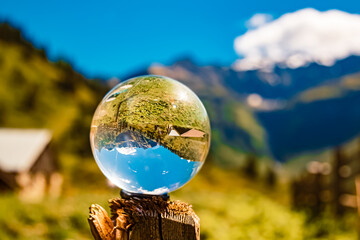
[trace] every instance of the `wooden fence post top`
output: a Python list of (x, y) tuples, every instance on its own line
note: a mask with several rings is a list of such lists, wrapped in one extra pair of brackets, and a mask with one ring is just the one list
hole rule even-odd
[[(160, 197), (154, 196), (150, 198), (139, 198), (135, 197), (129, 199), (117, 198), (109, 200), (111, 213), (111, 221), (106, 212), (92, 210), (92, 206), (100, 207), (97, 205), (91, 205), (90, 210), (89, 222), (93, 235), (96, 240), (100, 239), (113, 240), (138, 240), (142, 239), (157, 240), (200, 240), (200, 220), (189, 204), (181, 201), (168, 201)], [(109, 224), (109, 219), (112, 224), (114, 225)], [(108, 220), (101, 220), (99, 219), (107, 219)], [(104, 224), (99, 224), (100, 221)]]

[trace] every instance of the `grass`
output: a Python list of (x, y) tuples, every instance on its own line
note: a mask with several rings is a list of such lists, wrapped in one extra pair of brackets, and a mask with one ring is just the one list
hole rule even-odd
[[(60, 162), (65, 180), (63, 196), (58, 199), (46, 198), (42, 202), (34, 203), (21, 201), (15, 194), (0, 195), (0, 239), (40, 240), (47, 239), (92, 239), (87, 221), (88, 207), (93, 203), (99, 203), (108, 210), (107, 200), (118, 196), (119, 190), (108, 188), (106, 180), (88, 153), (88, 132), (93, 111), (107, 88), (100, 85), (94, 88), (95, 82), (88, 81), (75, 72), (64, 62), (52, 63), (36, 52), (27, 53), (21, 45), (0, 41), (0, 78), (3, 82), (0, 88), (0, 123), (2, 127), (48, 127), (54, 132), (54, 142), (59, 144)], [(233, 168), (244, 161), (240, 143), (236, 142), (236, 147), (227, 147), (235, 142), (231, 139), (222, 139), (219, 126), (224, 123), (223, 118), (248, 133), (254, 146), (262, 148), (264, 131), (249, 110), (241, 105), (230, 103), (222, 110), (219, 106), (217, 96), (225, 98), (220, 88), (219, 93), (204, 101), (215, 124), (213, 135), (216, 156), (213, 162), (222, 163), (225, 168), (221, 169), (211, 163), (206, 163), (204, 169), (186, 186), (171, 194), (171, 199), (178, 199), (191, 203), (201, 219), (201, 229), (202, 239), (251, 239), (302, 239), (319, 240), (326, 239), (339, 240), (356, 239), (354, 216), (348, 216), (340, 221), (324, 216), (316, 220), (308, 221), (306, 214), (293, 211), (289, 203), (289, 189), (285, 184), (272, 189), (259, 178), (249, 180)], [(106, 107), (112, 115), (103, 119), (102, 124), (113, 123), (116, 116), (121, 123), (125, 117), (129, 125), (143, 126), (141, 131), (150, 134), (154, 125), (166, 126), (171, 121), (175, 126), (195, 128), (209, 133), (204, 117), (193, 104), (185, 105), (176, 101), (176, 108), (166, 102), (172, 102), (173, 91), (162, 83), (145, 79), (142, 84), (126, 92), (125, 96), (129, 101), (119, 107), (119, 102), (124, 100), (121, 95), (113, 101), (109, 101)], [(336, 89), (319, 87), (300, 96), (302, 101), (314, 101), (329, 97), (335, 97), (339, 94)], [(342, 81), (341, 90), (359, 90), (358, 75), (351, 75)], [(139, 93), (151, 89), (147, 98), (135, 98)], [(173, 149), (184, 146), (184, 142), (169, 142)], [(304, 160), (299, 158), (291, 167), (296, 170)], [(151, 125), (143, 124), (141, 116), (146, 116)], [(172, 115), (171, 119), (164, 117), (169, 115), (170, 108)], [(138, 112), (131, 111), (132, 107), (139, 109)], [(160, 101), (159, 96), (167, 101)]]
[[(148, 76), (144, 77), (138, 77), (123, 83), (111, 91), (96, 111), (92, 125), (92, 130), (95, 140), (95, 147), (100, 150), (101, 148), (114, 143), (117, 136), (128, 129), (134, 129), (152, 140), (160, 142), (161, 145), (174, 152), (185, 159), (196, 161), (204, 161), (205, 157), (203, 153), (209, 149), (210, 133), (210, 124), (205, 110), (195, 94), (181, 84), (163, 77), (153, 76)], [(204, 137), (190, 138), (175, 136), (168, 136), (170, 127), (190, 129), (195, 129), (201, 131), (205, 134)]]
[[(285, 239), (290, 240), (311, 239), (315, 240), (326, 239), (356, 239), (356, 232), (348, 228), (355, 222), (353, 218), (347, 218), (347, 222), (339, 226), (337, 222), (324, 218), (308, 224), (304, 213), (295, 212), (290, 209), (286, 189), (281, 187), (275, 188), (269, 188), (260, 181), (256, 182), (248, 180), (236, 171), (219, 169), (208, 162), (197, 177), (184, 187), (171, 194), (171, 199), (178, 199), (191, 203), (201, 220), (201, 240), (225, 239), (229, 240), (236, 239), (252, 240), (271, 239)], [(84, 172), (93, 172), (93, 179), (88, 182), (79, 171), (72, 179), (67, 179), (65, 195), (59, 199), (47, 198), (38, 203), (30, 203), (21, 201), (14, 195), (0, 195), (0, 239), (4, 240), (11, 239), (60, 239), (92, 239), (87, 221), (88, 207), (93, 203), (97, 203), (108, 209), (107, 200), (118, 196), (119, 190), (108, 188), (105, 183), (105, 179), (97, 169), (93, 167), (93, 163), (88, 162)]]
[(254, 113), (250, 109), (239, 103), (234, 101), (229, 103), (225, 105), (224, 115), (229, 122), (233, 122), (242, 129), (248, 132), (252, 139), (252, 144), (260, 149), (265, 146), (265, 132), (261, 125), (258, 121)]

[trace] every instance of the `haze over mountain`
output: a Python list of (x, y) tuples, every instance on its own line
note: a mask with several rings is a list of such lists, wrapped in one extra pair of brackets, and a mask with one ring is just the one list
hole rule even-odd
[[(232, 67), (223, 67), (215, 66), (199, 67), (189, 59), (177, 61), (171, 66), (153, 65), (148, 69), (148, 73), (166, 75), (182, 81), (192, 88), (204, 99), (213, 99), (210, 109), (216, 109), (215, 118), (220, 118), (221, 124), (214, 127), (222, 126), (225, 121), (230, 119), (234, 122), (234, 117), (224, 118), (218, 115), (228, 116), (236, 116), (236, 106), (228, 107), (227, 99), (234, 101), (253, 117), (251, 121), (258, 123), (259, 129), (262, 129), (265, 139), (260, 148), (247, 139), (248, 147), (240, 146), (241, 149), (270, 152), (276, 160), (285, 161), (298, 154), (333, 146), (346, 142), (360, 133), (360, 109), (356, 104), (360, 99), (360, 51), (358, 42), (360, 42), (360, 15), (347, 13), (336, 10), (322, 12), (312, 9), (305, 9), (292, 13), (286, 14), (275, 20), (268, 15), (258, 14), (248, 21), (249, 31), (235, 40), (235, 49), (242, 58), (236, 61)], [(245, 144), (227, 138), (236, 127), (230, 124), (230, 129), (219, 131), (224, 133), (225, 142), (230, 145)], [(250, 132), (248, 138), (259, 136), (256, 132)], [(234, 124), (246, 132), (250, 128)], [(223, 109), (231, 109), (229, 113)], [(222, 100), (215, 101), (218, 97)], [(242, 118), (241, 114), (238, 119)]]
[[(240, 70), (235, 66), (199, 66), (189, 58), (175, 61), (172, 65), (166, 66), (156, 63), (121, 79), (146, 74), (154, 74), (168, 76), (183, 82), (197, 93), (204, 103), (209, 113), (212, 127), (212, 152), (218, 161), (226, 164), (240, 161), (241, 155), (252, 153), (265, 156), (272, 155), (276, 160), (286, 161), (299, 154), (338, 145), (351, 139), (360, 133), (360, 109), (356, 103), (360, 102), (360, 60), (355, 48), (347, 48), (347, 54), (337, 58), (332, 55), (333, 63), (318, 61), (314, 58), (308, 58), (306, 63), (298, 67), (290, 66), (281, 61), (271, 63), (271, 67), (267, 66), (249, 70)], [(82, 137), (74, 129), (81, 129), (81, 134), (86, 133), (93, 110), (105, 88), (110, 89), (107, 84), (101, 86), (95, 82), (87, 80), (63, 62), (53, 63), (48, 61), (44, 52), (34, 48), (32, 44), (21, 38), (21, 33), (4, 23), (0, 30), (0, 43), (2, 47), (0, 53), (0, 75), (3, 82), (0, 92), (1, 103), (9, 103), (0, 105), (2, 112), (0, 119), (1, 126), (16, 127), (31, 127), (46, 126), (54, 129), (59, 139), (68, 139), (72, 136)], [(280, 26), (275, 21), (280, 21), (282, 17), (273, 21), (267, 16), (254, 16), (251, 30), (240, 38), (245, 39), (250, 33), (253, 35), (267, 27)], [(358, 17), (339, 12), (320, 13), (313, 10), (303, 10), (296, 15), (310, 14), (321, 20), (323, 15), (327, 19), (329, 14), (340, 14), (345, 19), (357, 19)], [(288, 48), (286, 53), (292, 56), (298, 49), (293, 50)], [(353, 28), (355, 39), (358, 35), (358, 28)], [(85, 138), (80, 142), (85, 144)], [(337, 45), (342, 46), (346, 42)]]
[[(235, 147), (260, 150), (251, 143), (251, 137), (260, 137), (259, 132), (254, 132), (246, 136), (236, 133), (236, 129), (248, 132), (249, 128), (236, 124), (236, 119), (241, 122), (241, 118), (248, 119), (244, 112), (252, 116), (251, 121), (258, 124), (258, 128), (263, 130), (263, 137), (267, 136), (265, 143), (260, 149), (264, 150), (268, 146), (270, 151), (277, 160), (284, 161), (288, 158), (300, 153), (332, 146), (345, 142), (360, 133), (360, 109), (356, 103), (360, 101), (360, 57), (353, 56), (337, 62), (332, 67), (324, 66), (314, 63), (306, 67), (294, 69), (276, 67), (273, 72), (265, 72), (258, 70), (237, 72), (229, 68), (218, 67), (214, 66), (200, 67), (188, 60), (179, 61), (170, 66), (154, 65), (147, 70), (149, 74), (165, 75), (180, 80), (199, 94), (200, 98), (208, 102), (207, 106), (210, 112), (214, 111), (213, 121), (221, 124), (212, 123), (214, 128), (220, 128), (226, 143)], [(242, 107), (244, 116), (237, 115), (237, 107)], [(232, 139), (233, 135), (239, 136), (243, 142)], [(234, 123), (234, 127), (230, 122)]]

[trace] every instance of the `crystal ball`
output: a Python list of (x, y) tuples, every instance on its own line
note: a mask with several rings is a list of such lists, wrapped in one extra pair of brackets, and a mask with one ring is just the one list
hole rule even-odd
[(156, 195), (165, 194), (181, 187), (194, 177), (203, 165), (210, 147), (210, 127), (208, 115), (202, 103), (193, 91), (181, 83), (168, 77), (150, 75), (132, 78), (117, 85), (102, 99), (93, 117), (90, 136), (91, 145), (94, 157), (103, 174), (114, 184), (127, 192)]

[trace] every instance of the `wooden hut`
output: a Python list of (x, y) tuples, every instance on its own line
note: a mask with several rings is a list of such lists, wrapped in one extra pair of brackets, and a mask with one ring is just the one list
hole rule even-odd
[(47, 193), (53, 196), (59, 196), (61, 191), (62, 177), (58, 171), (58, 165), (52, 149), (50, 145), (52, 137), (50, 130), (40, 129), (12, 129), (0, 128), (0, 192), (13, 191), (17, 192), (22, 199), (27, 199), (32, 200), (41, 199)]

